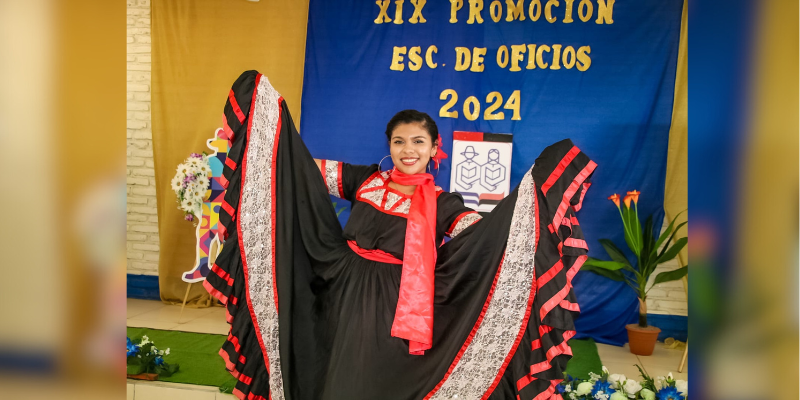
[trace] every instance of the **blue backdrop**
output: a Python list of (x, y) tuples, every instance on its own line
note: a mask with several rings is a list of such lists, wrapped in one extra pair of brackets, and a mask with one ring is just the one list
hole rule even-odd
[[(371, 165), (389, 153), (384, 134), (386, 123), (398, 111), (411, 108), (430, 113), (439, 127), (447, 154), (451, 153), (452, 131), (513, 133), (512, 187), (516, 186), (544, 147), (567, 137), (599, 164), (579, 215), (592, 256), (607, 258), (597, 240), (609, 237), (625, 249), (619, 215), (607, 196), (635, 189), (640, 190), (640, 216), (656, 213), (656, 223), (661, 224), (668, 141), (683, 0), (621, 0), (614, 3), (598, 0), (568, 1), (520, 0), (526, 20), (507, 21), (507, 2), (483, 2), (482, 23), (468, 24), (471, 2), (465, 1), (451, 24), (451, 2), (429, 0), (420, 11), (426, 22), (410, 23), (416, 7), (408, 0), (402, 7), (402, 23), (396, 25), (397, 3), (387, 1), (386, 22), (376, 1), (310, 1), (300, 133), (314, 157)], [(582, 313), (577, 322), (578, 334), (601, 342), (621, 345), (627, 341), (624, 324), (635, 322), (637, 300), (628, 286), (582, 271), (573, 281)], [(482, 71), (457, 71), (457, 48), (485, 48)], [(485, 110), (498, 100), (486, 97), (496, 91), (503, 99), (494, 113), (503, 112), (503, 119), (486, 120)], [(520, 71), (511, 71), (512, 45), (526, 45), (518, 63)], [(437, 178), (437, 184), (448, 190), (450, 167), (446, 161)], [(513, 104), (503, 107), (518, 90), (519, 120), (514, 120)], [(456, 96), (440, 98), (446, 89), (452, 89), (458, 97), (451, 107), (446, 104)], [(531, 44), (540, 49), (541, 59), (530, 61)], [(500, 5), (500, 21), (494, 22), (491, 11)], [(441, 117), (440, 111), (458, 112), (457, 118)], [(566, 55), (568, 46), (583, 56)], [(497, 60), (504, 45), (510, 54)], [(607, 18), (597, 17), (605, 5)], [(437, 51), (430, 50), (430, 64), (425, 59), (432, 44)], [(405, 47), (405, 53), (396, 52), (394, 47)], [(572, 22), (565, 23), (570, 7)], [(411, 48), (419, 45), (419, 58)], [(466, 113), (463, 104), (470, 103)], [(553, 22), (548, 22), (547, 9)]]

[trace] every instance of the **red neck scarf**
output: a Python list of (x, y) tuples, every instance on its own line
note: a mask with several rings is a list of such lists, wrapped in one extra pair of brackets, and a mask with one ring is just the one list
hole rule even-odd
[(430, 349), (432, 345), (433, 315), (434, 281), (434, 271), (436, 260), (435, 232), (436, 220), (436, 197), (433, 175), (426, 173), (408, 175), (394, 169), (388, 178), (399, 185), (416, 185), (407, 220), (402, 271), (397, 308), (391, 331), (392, 336), (409, 340), (409, 353), (415, 355), (423, 355), (425, 350)]

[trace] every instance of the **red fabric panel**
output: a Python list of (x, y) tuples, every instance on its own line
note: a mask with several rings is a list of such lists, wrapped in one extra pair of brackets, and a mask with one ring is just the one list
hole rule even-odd
[(483, 132), (475, 132), (455, 131), (453, 135), (453, 140), (474, 141), (483, 141)]

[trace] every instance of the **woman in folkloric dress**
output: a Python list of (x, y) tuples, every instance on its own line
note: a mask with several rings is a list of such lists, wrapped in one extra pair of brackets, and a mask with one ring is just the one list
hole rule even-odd
[[(227, 191), (220, 215), (227, 240), (204, 286), (226, 306), (231, 331), (220, 352), (230, 372), (239, 379), (234, 392), (241, 399), (539, 399), (556, 397), (555, 388), (572, 353), (567, 341), (575, 334), (573, 320), (579, 311), (570, 281), (586, 258), (587, 249), (575, 213), (579, 209), (595, 164), (567, 139), (546, 148), (516, 189), (485, 218), (465, 207), (459, 196), (435, 187), (427, 165), (440, 154), (437, 126), (427, 114), (406, 109), (389, 121), (386, 134), (395, 170), (381, 171), (377, 165), (361, 166), (312, 158), (297, 132), (285, 102), (267, 80), (255, 71), (246, 71), (234, 83), (224, 110), (225, 129), (232, 143), (224, 173)], [(353, 202), (347, 226), (342, 230), (328, 194)]]

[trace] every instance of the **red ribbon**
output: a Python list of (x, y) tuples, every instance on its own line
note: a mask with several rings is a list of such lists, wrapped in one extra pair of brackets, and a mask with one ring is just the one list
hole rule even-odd
[(432, 345), (433, 315), (434, 281), (434, 271), (436, 260), (435, 227), (436, 221), (436, 199), (433, 175), (425, 173), (408, 175), (394, 169), (388, 178), (400, 185), (416, 185), (408, 215), (398, 303), (391, 331), (391, 336), (409, 340), (409, 353), (415, 355), (423, 355), (425, 350), (430, 349)]
[(364, 258), (370, 260), (383, 263), (403, 265), (403, 261), (398, 259), (390, 254), (378, 249), (370, 250), (361, 248), (356, 242), (352, 240), (348, 240), (347, 242), (349, 246), (355, 253)]
[(234, 137), (234, 134), (232, 130), (229, 126), (227, 122), (227, 118), (223, 112), (222, 118), (223, 132), (219, 135), (218, 136), (222, 139), (229, 140), (227, 141), (232, 141)]

